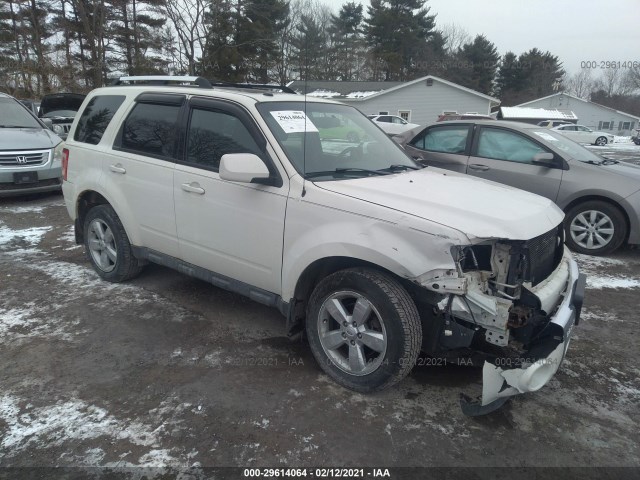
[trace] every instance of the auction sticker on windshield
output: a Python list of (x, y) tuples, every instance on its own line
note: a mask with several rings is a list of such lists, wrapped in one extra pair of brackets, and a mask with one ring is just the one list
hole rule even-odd
[(271, 114), (286, 133), (318, 132), (318, 130), (310, 119), (309, 120), (303, 111), (272, 111)]

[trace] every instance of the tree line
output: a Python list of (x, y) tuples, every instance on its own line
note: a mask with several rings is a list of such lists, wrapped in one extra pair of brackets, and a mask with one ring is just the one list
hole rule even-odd
[(53, 91), (85, 92), (107, 83), (109, 79), (122, 75), (165, 74), (201, 75), (217, 81), (285, 84), (292, 80), (379, 81), (408, 81), (429, 74), (438, 76), (483, 93), (499, 97), (505, 105), (512, 105), (563, 90), (570, 80), (557, 56), (535, 48), (519, 54), (508, 52), (501, 56), (492, 42), (483, 35), (472, 36), (455, 24), (439, 25), (426, 0), (372, 0), (368, 6), (348, 0), (336, 14), (318, 0), (4, 0), (0, 5), (0, 88), (18, 96), (34, 98)]

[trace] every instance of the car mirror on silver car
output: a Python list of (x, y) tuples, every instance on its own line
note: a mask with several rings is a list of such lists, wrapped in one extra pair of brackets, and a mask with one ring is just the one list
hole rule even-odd
[(553, 154), (548, 152), (544, 152), (542, 153), (537, 153), (533, 158), (531, 164), (551, 168), (552, 168), (558, 165)]
[(52, 119), (48, 118), (40, 118), (40, 119), (48, 129), (53, 131), (53, 123)]
[(257, 155), (248, 153), (235, 153), (233, 154), (226, 154), (221, 157), (219, 172), (220, 178), (224, 180), (246, 183), (251, 183), (261, 179), (269, 179), (270, 173), (264, 162)]

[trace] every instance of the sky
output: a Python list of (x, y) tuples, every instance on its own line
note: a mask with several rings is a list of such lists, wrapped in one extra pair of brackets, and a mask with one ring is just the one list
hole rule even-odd
[[(483, 34), (495, 44), (500, 54), (512, 51), (518, 55), (535, 47), (558, 56), (568, 73), (575, 73), (580, 70), (582, 62), (592, 62), (600, 68), (600, 62), (631, 61), (640, 62), (640, 0), (432, 0), (428, 0), (426, 5), (431, 8), (430, 14), (437, 14), (436, 27), (454, 23), (464, 28), (473, 37), (477, 34)], [(346, 0), (323, 0), (333, 9), (338, 10)], [(602, 73), (602, 69), (594, 68), (592, 73), (597, 77)], [(369, 0), (360, 0), (367, 10)]]

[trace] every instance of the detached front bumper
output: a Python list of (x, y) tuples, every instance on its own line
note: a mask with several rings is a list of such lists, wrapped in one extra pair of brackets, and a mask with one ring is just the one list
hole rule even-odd
[(519, 394), (536, 391), (546, 385), (559, 368), (569, 346), (573, 327), (579, 323), (585, 288), (586, 276), (579, 273), (576, 261), (569, 259), (569, 277), (562, 301), (546, 328), (544, 337), (529, 350), (528, 358), (523, 359), (522, 366), (512, 367), (507, 359), (497, 359), (495, 364), (485, 361), (483, 369), (483, 387), (481, 400), (474, 400), (461, 393), (461, 408), (466, 415), (475, 416), (487, 414), (501, 407), (509, 397)]

